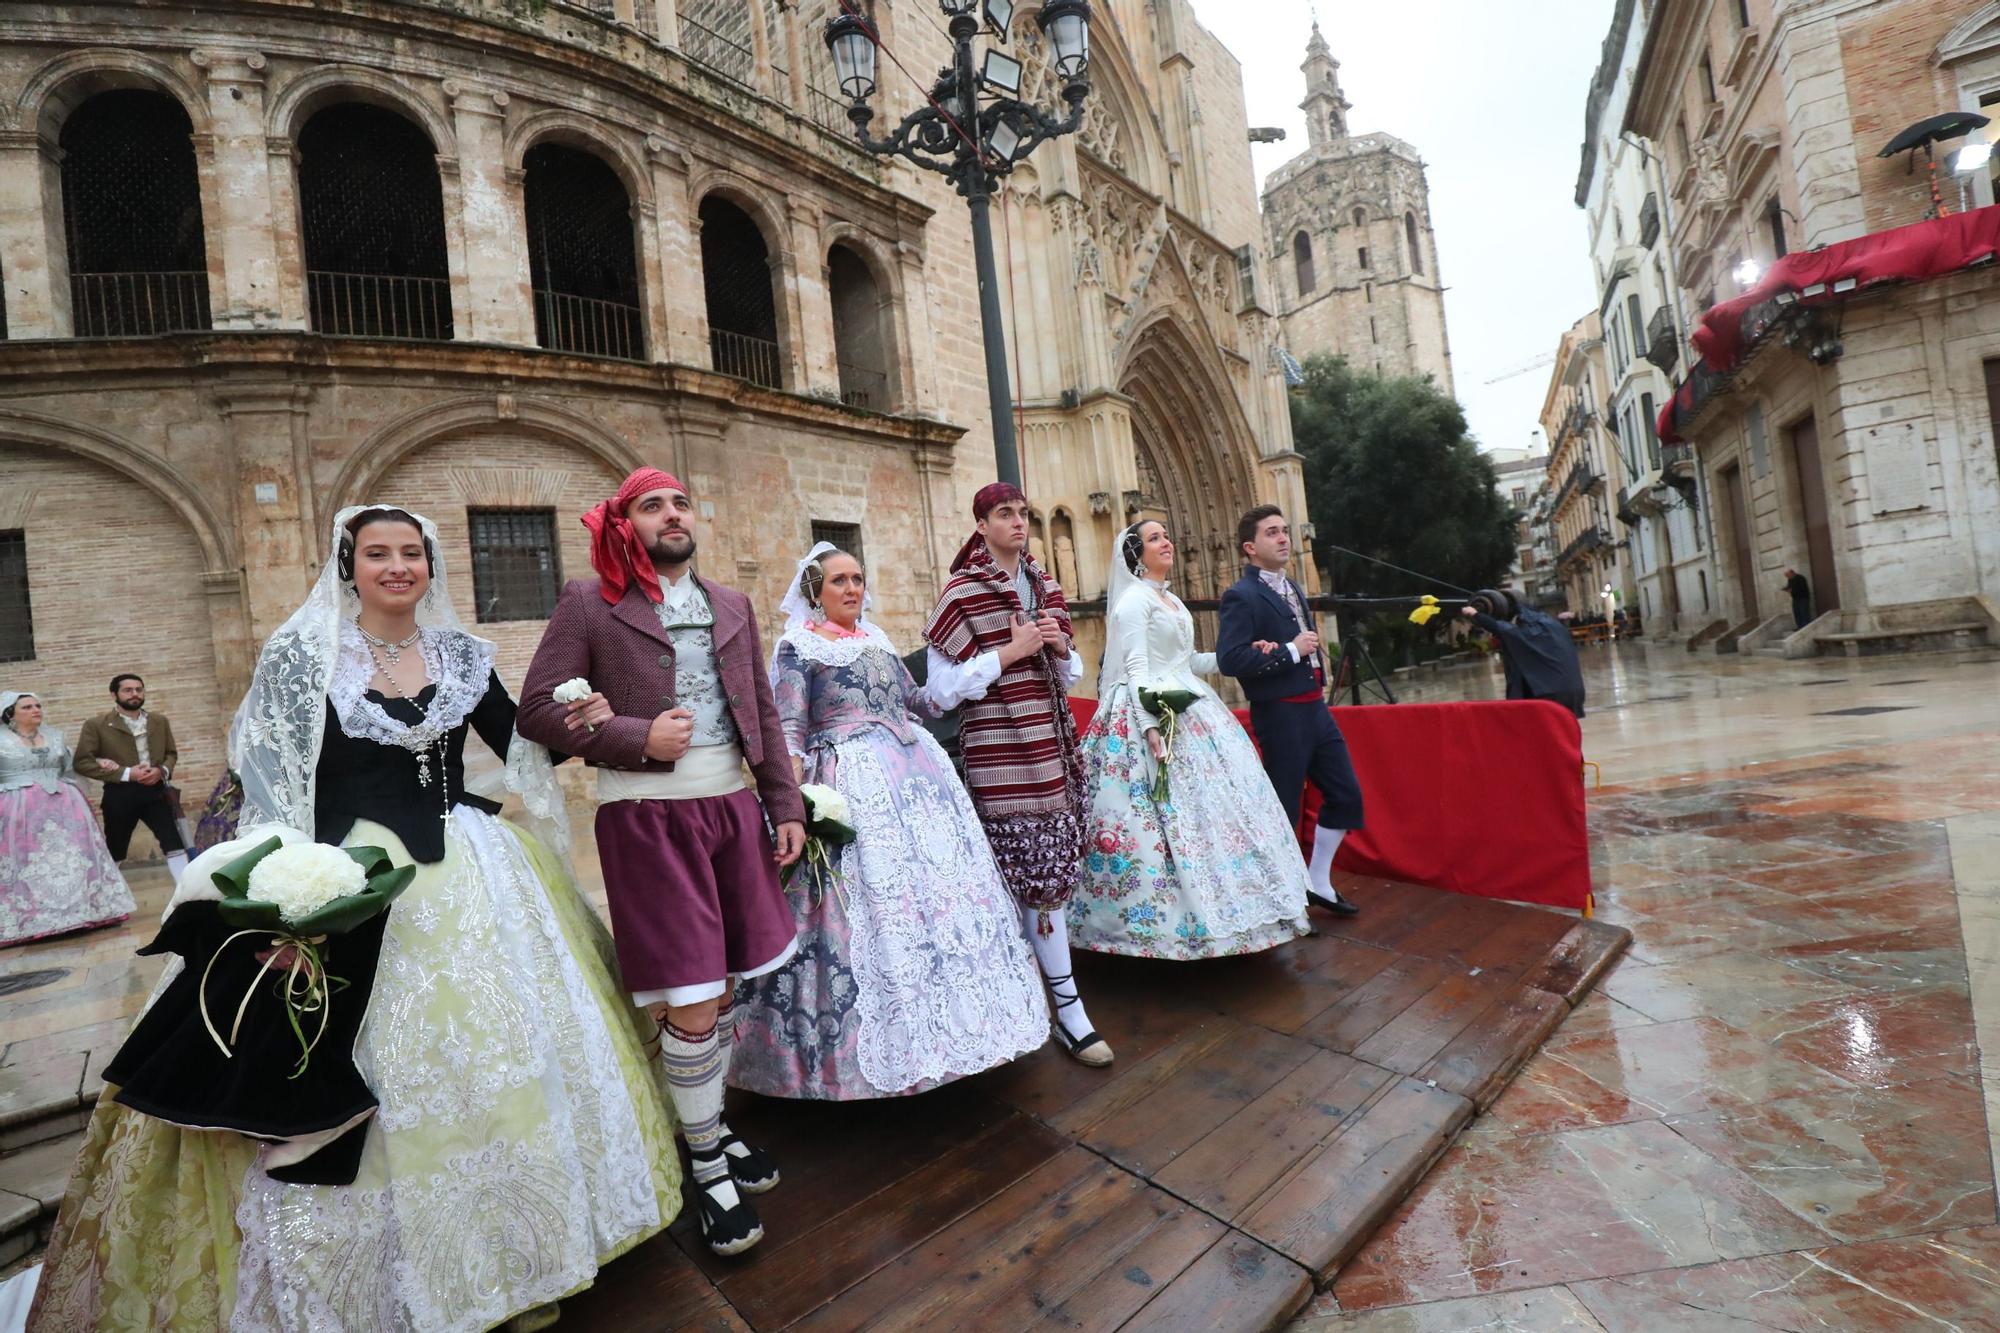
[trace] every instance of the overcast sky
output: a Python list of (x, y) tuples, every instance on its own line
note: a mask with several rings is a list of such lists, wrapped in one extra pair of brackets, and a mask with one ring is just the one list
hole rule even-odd
[[(1479, 0), (1410, 0), (1367, 5), (1321, 0), (1317, 14), (1340, 71), (1352, 133), (1389, 132), (1415, 145), (1426, 163), (1457, 391), (1475, 434), (1488, 449), (1529, 444), (1549, 378), (1546, 366), (1487, 385), (1553, 349), (1565, 329), (1595, 304), (1584, 215), (1573, 203), (1587, 90), (1611, 16), (1612, 0), (1538, 0), (1532, 7)], [(1302, 63), (1313, 17), (1309, 0), (1190, 0), (1199, 18), (1242, 61), (1250, 124), (1284, 126), (1286, 141), (1253, 148), (1259, 179), (1305, 148)]]

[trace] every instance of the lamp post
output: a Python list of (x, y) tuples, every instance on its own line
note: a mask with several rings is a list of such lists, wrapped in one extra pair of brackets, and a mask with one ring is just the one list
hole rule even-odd
[(1089, 0), (1044, 0), (1036, 20), (1049, 46), (1068, 112), (1060, 119), (1020, 98), (1023, 63), (991, 46), (976, 69), (973, 43), (982, 25), (979, 10), (1000, 42), (1004, 44), (1015, 7), (1014, 0), (939, 0), (953, 45), (952, 63), (941, 71), (924, 104), (906, 116), (886, 138), (873, 138), (868, 128), (874, 114), (866, 102), (876, 91), (877, 32), (866, 18), (845, 8), (827, 23), (825, 34), (840, 91), (852, 101), (848, 113), (860, 145), (869, 153), (898, 157), (948, 178), (968, 204), (973, 238), (998, 479), (1021, 484), (990, 216), (990, 200), (1005, 175), (1043, 141), (1080, 129), (1088, 83)]

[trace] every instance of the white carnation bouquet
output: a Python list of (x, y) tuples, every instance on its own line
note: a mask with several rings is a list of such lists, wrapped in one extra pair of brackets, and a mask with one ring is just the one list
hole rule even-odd
[[(328, 1024), (333, 994), (348, 983), (327, 973), (323, 952), (328, 941), (380, 915), (415, 876), (415, 866), (395, 867), (382, 847), (332, 847), (289, 832), (270, 836), (211, 873), (221, 897), (217, 910), (224, 923), (237, 929), (217, 949), (203, 973), (200, 1004), (204, 1025), (225, 1055), (231, 1056), (249, 1006), (266, 972), (278, 972), (277, 994), (302, 1053), (292, 1078), (304, 1073), (313, 1049)], [(258, 957), (264, 962), (239, 1003), (228, 1041), (224, 1041), (208, 1014), (205, 991), (216, 959), (236, 939), (264, 939)], [(308, 1039), (305, 1025), (317, 1013), (317, 1031)]]
[[(555, 687), (551, 692), (551, 699), (560, 704), (567, 705), (587, 699), (595, 692), (586, 678), (576, 677), (563, 682)], [(587, 731), (594, 733), (595, 727), (586, 722)]]
[(806, 783), (799, 786), (807, 807), (806, 845), (799, 859), (786, 872), (785, 881), (788, 887), (794, 874), (803, 866), (816, 899), (830, 887), (838, 891), (840, 884), (836, 849), (852, 843), (856, 838), (850, 807), (845, 797), (835, 789), (821, 784)]

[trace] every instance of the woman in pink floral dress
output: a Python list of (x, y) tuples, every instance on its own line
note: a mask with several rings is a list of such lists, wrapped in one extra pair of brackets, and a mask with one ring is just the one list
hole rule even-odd
[[(1096, 714), (1080, 745), (1087, 801), (1086, 845), (1079, 887), (1069, 906), (1071, 939), (1079, 949), (1181, 960), (1257, 952), (1307, 934), (1307, 874), (1287, 819), (1248, 735), (1200, 675), (1215, 672), (1215, 654), (1194, 652), (1193, 618), (1168, 587), (1175, 551), (1164, 525), (1150, 519), (1125, 530), (1113, 548), (1107, 604), (1108, 633)], [(1157, 705), (1162, 695), (1192, 697), (1176, 719), (1171, 746), (1166, 718), (1146, 707), (1141, 690)], [(1163, 766), (1168, 780), (1165, 800), (1156, 798), (1156, 780)]]
[(8, 691), (0, 694), (0, 947), (122, 921), (134, 911), (134, 898), (109, 851), (86, 798), (71, 771), (71, 751), (59, 730), (44, 725), (42, 704), (34, 694)]

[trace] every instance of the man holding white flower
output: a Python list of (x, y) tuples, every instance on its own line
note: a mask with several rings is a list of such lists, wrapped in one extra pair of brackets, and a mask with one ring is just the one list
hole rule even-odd
[(582, 758), (598, 770), (597, 838), (620, 969), (634, 1000), (659, 1019), (670, 1090), (692, 1160), (704, 1236), (717, 1254), (740, 1254), (762, 1237), (761, 1223), (739, 1190), (755, 1194), (777, 1183), (778, 1171), (766, 1156), (737, 1140), (720, 1117), (731, 1051), (735, 979), (762, 975), (785, 965), (796, 949), (796, 926), (777, 877), (805, 848), (804, 810), (775, 708), (753, 613), (743, 594), (695, 574), (697, 510), (681, 482), (656, 468), (640, 468), (609, 499), (584, 515), (596, 577), (566, 586), (528, 672), (517, 724), (523, 736)]

